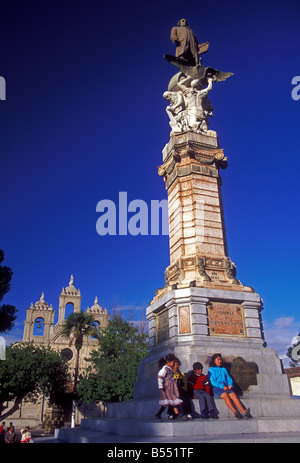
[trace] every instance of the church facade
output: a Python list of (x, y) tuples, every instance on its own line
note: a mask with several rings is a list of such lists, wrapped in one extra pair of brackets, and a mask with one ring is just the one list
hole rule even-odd
[[(49, 346), (67, 358), (71, 373), (74, 368), (76, 355), (75, 346), (70, 344), (69, 340), (65, 338), (61, 335), (61, 330), (66, 317), (72, 312), (77, 313), (81, 313), (81, 302), (82, 298), (80, 290), (74, 286), (74, 279), (72, 274), (68, 287), (63, 288), (59, 297), (58, 322), (54, 324), (55, 311), (51, 303), (50, 306), (45, 300), (44, 293), (42, 293), (40, 300), (30, 306), (26, 311), (26, 317), (23, 338), (23, 342), (32, 342), (36, 344), (41, 344)], [(97, 296), (92, 307), (87, 307), (86, 313), (94, 315), (94, 325), (97, 330), (104, 329), (107, 327), (109, 316), (106, 309), (100, 307)], [(80, 355), (79, 374), (86, 368), (87, 364), (85, 359), (89, 357), (91, 350), (97, 346), (97, 339), (90, 337), (85, 337)]]
[[(58, 313), (57, 321), (55, 324), (55, 316), (56, 312), (51, 304), (46, 303), (44, 292), (42, 293), (40, 299), (26, 310), (26, 317), (22, 342), (32, 342), (35, 344), (49, 346), (54, 350), (60, 352), (68, 361), (69, 370), (72, 376), (74, 373), (76, 354), (76, 350), (74, 344), (70, 344), (70, 340), (61, 336), (61, 331), (64, 321), (71, 312), (78, 313), (82, 311), (81, 305), (82, 297), (80, 290), (74, 286), (74, 279), (72, 275), (68, 286), (63, 288), (59, 296)], [(25, 400), (18, 411), (8, 417), (17, 427), (25, 425), (35, 426), (46, 422), (46, 428), (59, 427), (62, 423), (66, 423), (70, 422), (72, 399), (72, 394), (66, 393), (59, 404), (52, 406), (43, 396), (35, 403)], [(98, 330), (103, 330), (107, 327), (109, 319), (109, 315), (106, 310), (100, 306), (96, 297), (92, 306), (86, 308), (85, 312), (94, 316), (93, 326)], [(79, 375), (85, 371), (91, 351), (97, 347), (97, 339), (85, 336), (80, 354), (79, 367)], [(84, 405), (79, 409), (76, 410), (76, 424), (80, 423), (81, 418), (89, 416), (98, 416), (102, 414), (102, 404), (93, 404), (92, 406)], [(72, 390), (72, 385), (70, 385), (70, 393)], [(9, 409), (11, 404), (7, 404)]]

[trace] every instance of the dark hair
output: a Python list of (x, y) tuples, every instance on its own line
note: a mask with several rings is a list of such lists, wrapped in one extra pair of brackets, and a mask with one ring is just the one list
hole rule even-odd
[(161, 358), (158, 362), (158, 366), (159, 370), (165, 365), (166, 365), (167, 362), (175, 361), (176, 358), (174, 354), (167, 354), (166, 356)]
[(176, 356), (174, 360), (176, 364), (177, 362), (180, 366), (181, 364), (181, 362)]
[(193, 370), (199, 370), (199, 369), (203, 370), (203, 365), (199, 362), (195, 362), (193, 365)]
[(222, 359), (222, 355), (219, 353), (215, 353), (211, 358), (209, 365), (210, 367), (214, 367), (215, 365), (215, 359), (219, 357)]

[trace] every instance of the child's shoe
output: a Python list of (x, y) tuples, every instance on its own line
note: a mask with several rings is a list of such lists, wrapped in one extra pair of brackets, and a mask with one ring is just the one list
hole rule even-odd
[(214, 410), (210, 410), (209, 413), (209, 418), (215, 419), (219, 419), (218, 418)]
[(201, 411), (201, 418), (204, 419), (208, 419), (208, 416), (205, 411)]
[(249, 409), (245, 409), (247, 410), (242, 414), (245, 419), (248, 419), (250, 416), (250, 408), (247, 408)]

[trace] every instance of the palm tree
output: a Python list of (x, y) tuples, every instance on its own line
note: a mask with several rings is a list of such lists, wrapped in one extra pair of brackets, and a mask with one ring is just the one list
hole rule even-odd
[[(83, 340), (84, 336), (91, 336), (97, 337), (97, 332), (93, 325), (94, 320), (94, 315), (80, 312), (78, 313), (73, 313), (68, 316), (64, 322), (62, 327), (61, 334), (64, 338), (68, 338), (70, 342), (69, 343), (70, 347), (74, 343), (76, 351), (75, 369), (74, 376), (74, 393), (76, 392), (76, 388), (78, 380), (79, 365), (80, 351), (83, 344)], [(75, 427), (75, 407), (76, 403), (73, 400), (72, 412), (71, 427)]]

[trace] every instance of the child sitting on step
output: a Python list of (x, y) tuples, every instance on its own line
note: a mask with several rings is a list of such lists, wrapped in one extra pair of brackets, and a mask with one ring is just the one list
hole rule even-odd
[(202, 373), (203, 369), (203, 365), (199, 362), (195, 362), (193, 365), (193, 371), (188, 378), (188, 387), (191, 394), (194, 399), (199, 399), (199, 402), (201, 417), (205, 419), (210, 417), (215, 419), (216, 417), (214, 410), (214, 406), (212, 398), (210, 394), (209, 381), (207, 377)]
[[(210, 363), (210, 367), (208, 371), (208, 377), (213, 387), (214, 396), (222, 398), (225, 402), (228, 407), (232, 412), (237, 419), (244, 417), (246, 420), (250, 414), (250, 409), (245, 409), (233, 389), (233, 380), (229, 375), (227, 371), (222, 365), (223, 362), (221, 354), (217, 353), (212, 356)], [(234, 406), (234, 405), (238, 408), (238, 412)]]

